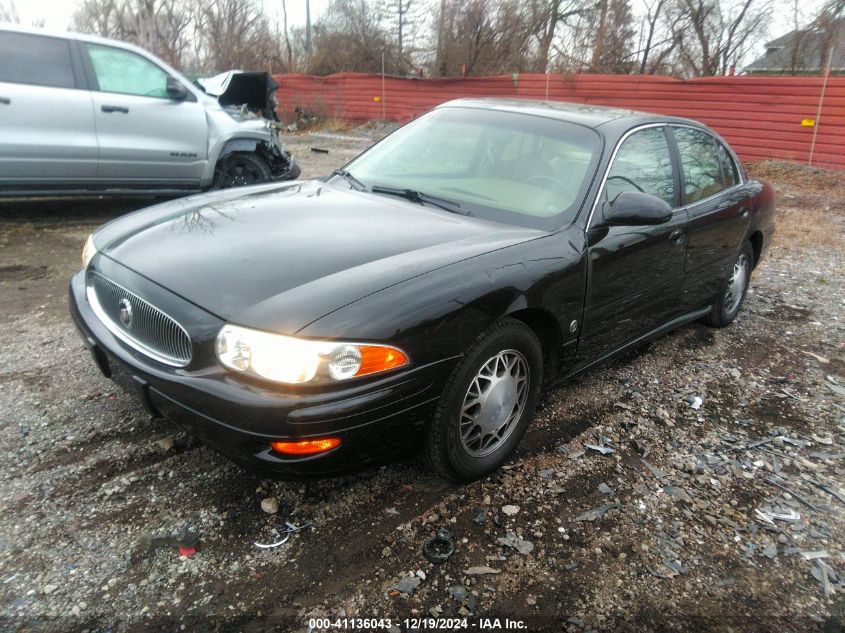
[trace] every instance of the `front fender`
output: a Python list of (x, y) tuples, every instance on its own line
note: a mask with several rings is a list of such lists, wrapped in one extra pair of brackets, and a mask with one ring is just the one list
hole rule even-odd
[(322, 338), (343, 338), (374, 342), (389, 342), (408, 352), (415, 364), (426, 363), (461, 355), (476, 337), (498, 319), (523, 309), (538, 309), (550, 313), (558, 322), (560, 332), (569, 333), (569, 322), (581, 319), (585, 286), (584, 239), (572, 239), (564, 232), (482, 255), (427, 273), (377, 292), (331, 313), (306, 326), (298, 334), (302, 336)]

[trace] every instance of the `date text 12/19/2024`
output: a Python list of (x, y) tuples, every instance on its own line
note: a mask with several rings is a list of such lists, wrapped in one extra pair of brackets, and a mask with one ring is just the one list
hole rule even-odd
[(470, 621), (466, 618), (408, 618), (402, 619), (380, 618), (313, 618), (308, 621), (308, 631), (324, 631), (335, 630), (358, 631), (395, 630), (429, 630), (433, 631), (464, 630), (474, 629), (494, 632), (503, 631), (527, 630), (527, 625), (523, 620), (506, 618), (480, 618), (476, 621)]

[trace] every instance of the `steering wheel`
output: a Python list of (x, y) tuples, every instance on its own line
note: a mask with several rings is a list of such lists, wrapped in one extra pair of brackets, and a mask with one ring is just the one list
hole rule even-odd
[(640, 192), (645, 193), (643, 188), (642, 188), (636, 183), (631, 179), (624, 176), (614, 175), (607, 178), (608, 181), (612, 179), (618, 179), (623, 181), (629, 184), (635, 188)]

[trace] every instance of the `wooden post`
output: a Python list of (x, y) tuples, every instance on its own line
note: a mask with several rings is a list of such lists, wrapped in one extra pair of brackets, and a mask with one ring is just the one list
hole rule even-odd
[(382, 115), (382, 121), (386, 121), (386, 115), (385, 92), (385, 69), (384, 50), (382, 50), (381, 59), (381, 93)]
[(821, 113), (826, 91), (830, 70), (834, 48), (832, 47), (829, 53), (826, 65), (824, 71), (824, 78), (820, 95), (815, 122), (813, 128), (813, 133), (808, 161), (808, 166), (812, 165), (818, 130), (820, 122)]

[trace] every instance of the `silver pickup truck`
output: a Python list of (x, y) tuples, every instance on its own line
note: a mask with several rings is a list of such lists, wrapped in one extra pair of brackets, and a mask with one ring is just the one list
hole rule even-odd
[(297, 178), (301, 170), (282, 144), (273, 123), (241, 109), (224, 106), (158, 58), (135, 46), (88, 35), (53, 34), (37, 29), (0, 25), (0, 196), (53, 193), (130, 193), (137, 192), (169, 194)]

